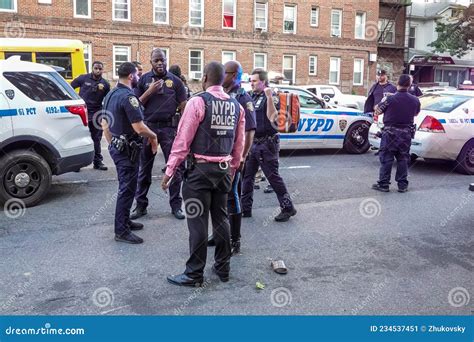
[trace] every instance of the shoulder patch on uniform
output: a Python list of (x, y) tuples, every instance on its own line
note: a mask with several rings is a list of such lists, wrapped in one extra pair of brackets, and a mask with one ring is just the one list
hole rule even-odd
[(253, 102), (249, 101), (251, 102), (247, 102), (246, 105), (248, 111), (254, 111), (254, 107)]
[(134, 96), (129, 96), (129, 101), (130, 103), (133, 107), (138, 109), (139, 107), (139, 103), (138, 99)]
[(166, 86), (169, 88), (173, 87), (173, 81), (170, 79), (169, 79), (165, 81)]

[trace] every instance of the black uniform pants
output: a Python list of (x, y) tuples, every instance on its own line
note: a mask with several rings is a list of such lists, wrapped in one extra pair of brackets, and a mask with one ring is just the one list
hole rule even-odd
[(88, 122), (88, 126), (90, 133), (92, 139), (94, 144), (94, 157), (93, 162), (94, 166), (101, 164), (103, 160), (103, 157), (101, 151), (101, 143), (103, 132), (103, 130), (97, 127), (100, 127), (100, 123), (95, 122), (92, 120)]
[(227, 199), (232, 183), (229, 168), (223, 168), (217, 163), (197, 163), (186, 172), (186, 177), (183, 184), (183, 195), (189, 232), (190, 256), (186, 264), (185, 274), (194, 279), (202, 279), (206, 263), (209, 215), (210, 214), (212, 222), (216, 246), (215, 249), (215, 267), (219, 274), (225, 275), (229, 273), (230, 269), (231, 246), (230, 241), (229, 222), (227, 214)]

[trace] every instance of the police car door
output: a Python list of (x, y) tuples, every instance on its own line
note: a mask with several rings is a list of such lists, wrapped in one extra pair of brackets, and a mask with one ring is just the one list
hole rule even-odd
[(339, 147), (340, 143), (336, 142), (332, 139), (335, 129), (335, 123), (334, 116), (328, 114), (328, 110), (324, 108), (325, 106), (324, 102), (316, 97), (311, 93), (305, 90), (295, 89), (291, 89), (292, 92), (296, 93), (299, 97), (301, 109), (301, 116), (295, 138), (303, 148), (318, 148)]
[(5, 89), (1, 89), (0, 98), (0, 143), (11, 137), (13, 133), (12, 130), (12, 119), (13, 113), (16, 113), (16, 111), (11, 109), (7, 100), (5, 96)]

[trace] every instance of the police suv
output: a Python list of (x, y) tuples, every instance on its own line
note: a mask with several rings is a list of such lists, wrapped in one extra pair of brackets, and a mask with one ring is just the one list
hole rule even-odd
[(0, 202), (21, 201), (24, 206), (35, 206), (47, 193), (53, 176), (77, 170), (92, 163), (93, 155), (93, 145), (87, 126), (87, 110), (84, 102), (64, 79), (52, 68), (45, 65), (21, 61), (19, 56), (13, 56), (0, 62)]
[(303, 149), (326, 148), (344, 148), (348, 153), (359, 154), (367, 152), (370, 146), (368, 138), (369, 128), (372, 122), (372, 117), (363, 113), (362, 111), (355, 109), (330, 105), (309, 91), (300, 87), (283, 85), (274, 85), (275, 91), (294, 93), (298, 95), (300, 101), (301, 113), (299, 124), (295, 133), (290, 133), (280, 134), (280, 145), (281, 149)]
[[(474, 176), (474, 91), (443, 91), (426, 94), (419, 98), (421, 103), (421, 111), (415, 119), (416, 129), (415, 137), (412, 141), (410, 152), (413, 160), (419, 157), (423, 158), (427, 161), (434, 160), (440, 160), (455, 161), (456, 171)], [(376, 148), (380, 148), (380, 131), (383, 127), (383, 115), (380, 115), (375, 123), (371, 126), (369, 136), (370, 143)]]

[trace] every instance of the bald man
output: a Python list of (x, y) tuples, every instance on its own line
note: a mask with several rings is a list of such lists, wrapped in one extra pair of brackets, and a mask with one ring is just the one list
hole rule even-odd
[[(252, 145), (256, 127), (256, 119), (254, 105), (253, 101), (249, 94), (241, 87), (241, 83), (243, 71), (241, 64), (236, 61), (230, 61), (225, 64), (225, 75), (223, 85), (225, 92), (238, 101), (245, 111), (245, 141), (243, 153), (243, 157), (241, 165), (233, 180), (232, 189), (228, 197), (228, 213), (230, 225), (232, 253), (234, 255), (240, 253), (241, 222), (242, 218), (241, 201), (241, 189), (243, 164), (247, 156)], [(213, 237), (209, 237), (208, 246), (214, 246), (215, 242)]]

